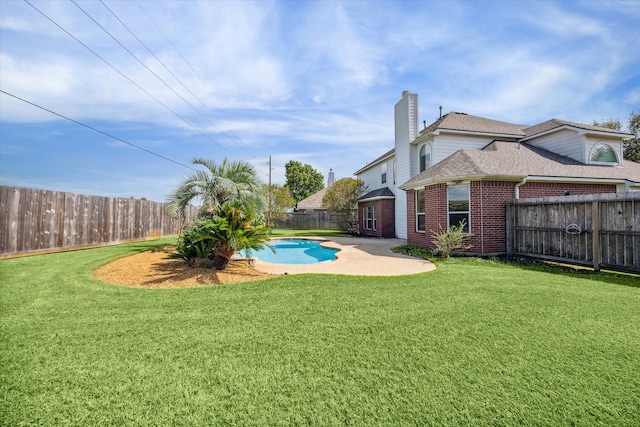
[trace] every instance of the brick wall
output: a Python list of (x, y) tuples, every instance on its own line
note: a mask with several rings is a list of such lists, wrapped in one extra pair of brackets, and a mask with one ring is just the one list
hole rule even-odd
[(520, 188), (520, 198), (534, 198), (543, 197), (564, 196), (567, 191), (568, 191), (575, 195), (582, 194), (616, 193), (616, 185), (594, 184), (572, 184), (554, 183), (534, 182), (532, 183), (527, 183)]
[[(486, 255), (504, 253), (506, 249), (505, 234), (506, 220), (505, 215), (506, 203), (515, 198), (515, 186), (518, 182), (494, 181), (472, 181), (470, 187), (471, 209), (470, 228), (472, 235), (470, 243), (474, 246), (467, 252)], [(433, 248), (431, 232), (447, 228), (447, 193), (445, 184), (436, 184), (425, 187), (425, 233), (416, 232), (415, 217), (415, 190), (407, 191), (407, 203), (408, 219), (407, 242), (423, 247)], [(520, 198), (527, 198), (557, 196), (562, 196), (569, 192), (573, 194), (583, 194), (616, 193), (616, 185), (588, 184), (572, 184), (533, 182), (524, 184), (520, 189)]]
[[(367, 202), (360, 202), (358, 205), (358, 211), (360, 226), (360, 233), (364, 235), (387, 238), (396, 236), (395, 229), (395, 199), (381, 199)], [(368, 230), (364, 228), (364, 209), (369, 206), (375, 206), (376, 220), (376, 230)]]

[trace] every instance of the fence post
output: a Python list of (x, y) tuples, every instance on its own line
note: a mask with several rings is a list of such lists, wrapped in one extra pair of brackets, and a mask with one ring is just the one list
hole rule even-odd
[(506, 225), (505, 232), (506, 254), (511, 255), (513, 251), (513, 238), (514, 232), (513, 227), (514, 225), (512, 216), (513, 212), (516, 208), (513, 202), (508, 202), (505, 207), (506, 211)]
[(600, 265), (602, 261), (601, 238), (600, 234), (601, 226), (601, 222), (599, 204), (597, 201), (592, 201), (592, 245), (593, 259), (594, 271), (599, 272), (600, 270)]

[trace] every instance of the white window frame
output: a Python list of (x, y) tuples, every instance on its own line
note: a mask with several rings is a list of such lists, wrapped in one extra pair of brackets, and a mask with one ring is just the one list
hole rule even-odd
[[(593, 145), (590, 150), (589, 155), (589, 164), (602, 165), (616, 165), (620, 164), (619, 156), (615, 149), (609, 144), (603, 141), (599, 141)], [(612, 152), (615, 158), (615, 161), (604, 161), (592, 160), (597, 151), (600, 146)]]
[[(425, 197), (425, 189), (415, 190), (415, 224), (416, 232), (422, 233), (426, 233), (426, 228)], [(420, 216), (422, 219), (423, 229), (419, 229), (420, 220)], [(423, 203), (419, 203), (420, 197), (420, 193), (422, 193), (422, 199)]]
[[(454, 224), (451, 223), (451, 215), (466, 215), (466, 230), (462, 233), (467, 234), (471, 234), (471, 208), (470, 187), (470, 183), (462, 183), (458, 184), (447, 184), (447, 226), (456, 225), (460, 223), (458, 221)], [(456, 188), (461, 189), (463, 188), (466, 187), (466, 199), (458, 198), (452, 200), (455, 201), (467, 201), (467, 210), (450, 210), (451, 203), (450, 189), (454, 189)]]
[(385, 161), (381, 166), (381, 182), (382, 184), (386, 184), (387, 182), (387, 164)]
[(363, 208), (363, 229), (368, 230), (373, 230), (373, 231), (377, 230), (377, 226), (376, 213), (375, 205), (370, 205)]
[[(427, 169), (432, 166), (432, 157), (433, 151), (431, 143), (427, 142), (422, 145), (418, 151), (418, 167), (419, 173)], [(424, 168), (422, 168), (422, 160), (424, 156), (424, 163)], [(428, 157), (429, 161), (426, 160), (427, 156), (427, 149), (429, 155)], [(421, 155), (424, 149), (425, 155)]]

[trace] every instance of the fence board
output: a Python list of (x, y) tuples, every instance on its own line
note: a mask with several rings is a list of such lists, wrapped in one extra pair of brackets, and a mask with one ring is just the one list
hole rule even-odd
[(325, 212), (297, 212), (290, 215), (289, 219), (283, 220), (278, 219), (274, 221), (274, 228), (280, 228), (298, 230), (308, 230), (312, 229), (327, 230), (347, 230), (348, 223), (342, 215), (332, 214)]
[[(167, 211), (166, 204), (144, 200), (81, 195), (63, 192), (0, 186), (0, 257), (5, 257), (10, 255), (109, 244), (179, 234), (183, 225), (181, 220), (172, 217)], [(196, 207), (190, 206), (184, 211), (187, 222), (196, 217), (198, 212)]]
[[(640, 193), (617, 193), (516, 200), (507, 205), (507, 253), (525, 255), (580, 264), (593, 265), (596, 270), (602, 267), (627, 271), (640, 272)], [(569, 231), (572, 225), (577, 226), (574, 233)]]

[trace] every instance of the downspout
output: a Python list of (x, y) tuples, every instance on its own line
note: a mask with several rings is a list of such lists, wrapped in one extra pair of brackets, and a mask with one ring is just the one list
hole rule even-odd
[(520, 187), (526, 184), (528, 177), (524, 177), (515, 187), (515, 198), (517, 201), (520, 197)]

